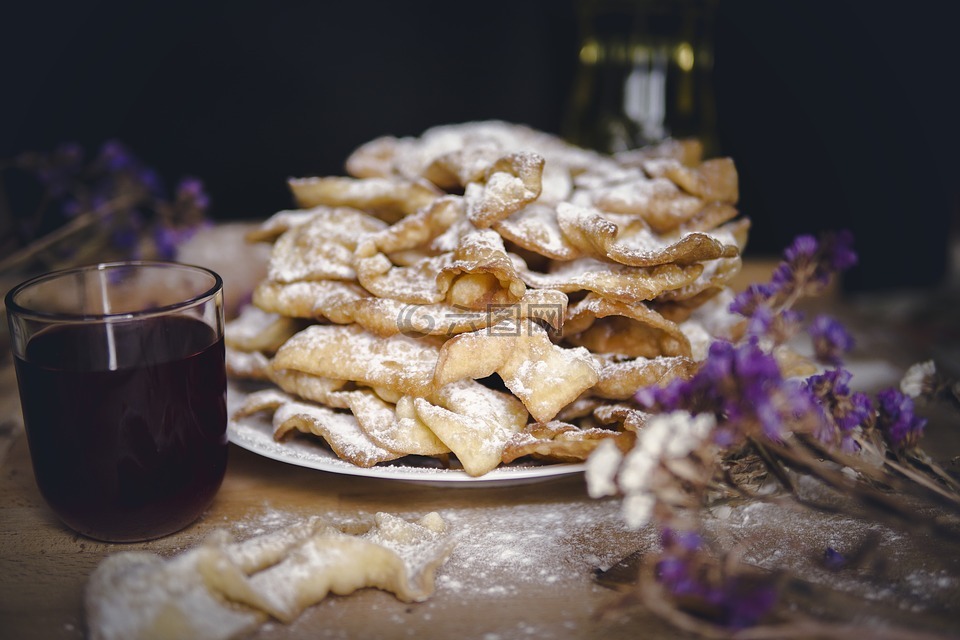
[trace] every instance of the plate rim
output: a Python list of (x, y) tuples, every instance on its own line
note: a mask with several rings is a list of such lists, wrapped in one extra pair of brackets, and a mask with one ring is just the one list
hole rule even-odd
[[(316, 458), (308, 459), (292, 454), (286, 455), (277, 447), (259, 446), (256, 438), (243, 433), (247, 430), (258, 433), (259, 437), (273, 444), (274, 440), (249, 419), (256, 416), (248, 416), (244, 419), (229, 418), (227, 429), (228, 440), (237, 446), (260, 456), (288, 464), (325, 472), (378, 479), (445, 485), (458, 484), (462, 485), (547, 479), (582, 473), (586, 468), (586, 463), (557, 463), (514, 467), (501, 466), (481, 476), (472, 476), (460, 469), (442, 469), (408, 466), (384, 466), (360, 467), (340, 459), (317, 443), (301, 442), (297, 445), (318, 449), (308, 452)], [(255, 420), (265, 426), (265, 421)]]

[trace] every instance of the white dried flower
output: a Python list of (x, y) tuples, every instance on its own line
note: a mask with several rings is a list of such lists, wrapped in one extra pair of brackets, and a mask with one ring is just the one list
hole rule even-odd
[(599, 498), (616, 494), (618, 491), (615, 479), (621, 463), (623, 456), (619, 449), (612, 439), (605, 439), (596, 447), (587, 460), (585, 474), (588, 492), (591, 498)]
[[(716, 424), (714, 416), (710, 414), (692, 415), (684, 410), (652, 416), (638, 433), (633, 449), (623, 458), (616, 483), (625, 496), (622, 509), (627, 525), (632, 528), (639, 528), (649, 522), (656, 500), (656, 471), (664, 461), (681, 460), (700, 447), (709, 436)], [(598, 488), (607, 488), (597, 479)], [(602, 480), (607, 481), (607, 477), (603, 475)]]
[(624, 499), (622, 509), (625, 521), (628, 527), (634, 529), (638, 529), (644, 526), (650, 522), (655, 503), (655, 499), (653, 495), (649, 493), (627, 495)]
[(649, 480), (659, 461), (659, 451), (652, 453), (649, 449), (639, 446), (639, 439), (633, 449), (628, 453), (623, 462), (618, 479), (619, 487), (628, 495), (646, 490), (650, 485)]
[(934, 362), (931, 360), (925, 362), (913, 364), (905, 373), (900, 383), (900, 390), (906, 395), (912, 398), (917, 398), (929, 392), (933, 389), (936, 372), (936, 367)]

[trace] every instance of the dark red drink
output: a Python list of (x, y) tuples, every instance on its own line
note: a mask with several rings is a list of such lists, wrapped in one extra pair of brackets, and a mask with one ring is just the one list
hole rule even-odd
[(210, 503), (223, 478), (227, 456), (226, 417), (226, 385), (223, 341), (209, 325), (181, 314), (108, 324), (99, 322), (56, 325), (32, 336), (26, 347), (25, 358), (15, 358), (22, 404), (36, 480), (45, 499), (68, 526), (89, 537), (114, 541), (149, 539), (177, 531), (196, 519)]

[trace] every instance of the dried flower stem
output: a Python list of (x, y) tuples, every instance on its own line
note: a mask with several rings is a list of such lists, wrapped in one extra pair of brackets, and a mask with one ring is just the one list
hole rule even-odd
[[(820, 459), (811, 454), (810, 450), (785, 443), (769, 443), (770, 450), (788, 466), (818, 479), (842, 494), (854, 498), (860, 506), (865, 508), (882, 521), (902, 529), (932, 533), (951, 541), (956, 540), (957, 534), (956, 527), (924, 514), (891, 494), (885, 493), (849, 478), (840, 472), (826, 467)], [(794, 491), (792, 494), (795, 499), (818, 510), (825, 510), (823, 506), (804, 498)]]
[(122, 211), (136, 202), (136, 198), (129, 196), (119, 196), (95, 209), (81, 214), (75, 218), (3, 259), (0, 263), (0, 272), (16, 268), (39, 253), (53, 246), (62, 240), (69, 237), (81, 229), (101, 223), (115, 213)]
[[(943, 640), (943, 635), (899, 627), (888, 626), (882, 627), (852, 625), (848, 623), (830, 623), (797, 616), (784, 622), (761, 624), (744, 629), (734, 630), (707, 621), (677, 607), (670, 593), (657, 581), (652, 566), (645, 566), (640, 575), (637, 588), (622, 595), (616, 602), (598, 613), (601, 618), (610, 612), (641, 604), (650, 612), (679, 629), (707, 638), (718, 640), (757, 640), (799, 638), (847, 639), (853, 637), (867, 637), (879, 640)], [(792, 585), (807, 590), (808, 586), (797, 581), (784, 578), (786, 589)]]

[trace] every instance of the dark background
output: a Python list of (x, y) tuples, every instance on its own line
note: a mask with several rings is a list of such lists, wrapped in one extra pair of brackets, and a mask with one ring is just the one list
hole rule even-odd
[[(260, 218), (291, 204), (284, 181), (288, 175), (342, 174), (344, 158), (359, 144), (382, 134), (415, 135), (436, 124), (500, 117), (557, 133), (561, 132), (578, 57), (577, 0), (489, 0), (485, 2), (200, 2), (34, 2), (2, 8), (0, 26), (0, 159), (28, 150), (48, 150), (65, 141), (77, 141), (93, 151), (106, 139), (121, 139), (171, 183), (186, 173), (205, 180), (217, 219)], [(890, 3), (720, 0), (716, 26), (715, 88), (721, 153), (734, 157), (741, 175), (741, 210), (754, 219), (750, 252), (776, 254), (798, 233), (848, 227), (856, 234), (862, 263), (847, 278), (849, 288), (864, 289), (937, 284), (947, 269), (947, 241), (960, 201), (956, 86), (958, 11), (947, 2)]]

